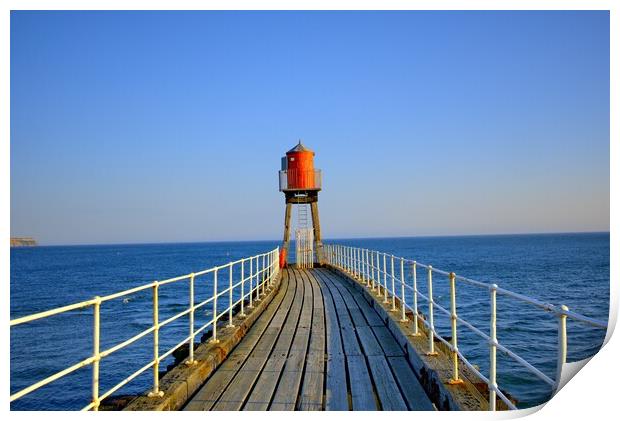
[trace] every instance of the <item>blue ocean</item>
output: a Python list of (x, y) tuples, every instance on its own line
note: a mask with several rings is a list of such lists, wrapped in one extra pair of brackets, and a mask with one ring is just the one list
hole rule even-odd
[[(555, 304), (565, 304), (573, 311), (606, 321), (609, 313), (610, 257), (609, 233), (561, 234), (349, 239), (325, 241), (377, 250), (412, 259), (483, 282), (496, 283), (503, 288)], [(10, 309), (11, 319), (127, 289), (150, 282), (193, 272), (273, 249), (280, 243), (274, 241), (240, 242), (76, 246), (47, 246), (11, 249)], [(12, 393), (90, 356), (92, 352), (92, 309), (83, 309), (11, 328), (10, 387)], [(557, 350), (557, 320), (553, 315), (500, 295), (498, 299), (498, 340), (554, 379)], [(101, 307), (101, 350), (107, 349), (150, 327), (152, 322), (151, 292), (147, 290), (118, 300), (107, 302)], [(82, 408), (90, 402), (91, 369), (87, 366), (12, 403), (12, 410), (73, 410)], [(501, 388), (517, 399), (519, 408), (533, 406), (549, 399), (550, 388), (509, 358), (498, 353), (498, 382)], [(148, 336), (101, 361), (100, 391), (104, 392), (152, 359), (152, 341)], [(489, 291), (460, 283), (457, 287), (457, 306), (459, 315), (483, 331), (489, 332)], [(603, 343), (606, 332), (568, 320), (568, 360), (575, 361), (594, 355)], [(160, 287), (160, 321), (188, 308), (188, 284), (179, 283)], [(484, 372), (488, 374), (488, 346), (461, 325), (459, 331), (459, 349)], [(167, 350), (188, 335), (188, 325), (186, 316), (163, 328), (160, 333), (160, 349)], [(116, 393), (133, 394), (145, 392), (152, 384), (152, 371), (148, 370)], [(437, 275), (434, 279), (434, 297), (439, 305), (449, 308), (448, 281)], [(450, 336), (449, 319), (436, 310), (435, 322), (440, 333)], [(209, 296), (211, 285), (205, 280), (196, 290), (197, 300)], [(206, 309), (196, 316), (197, 327), (208, 320), (210, 311)], [(419, 290), (426, 295), (425, 273), (418, 272)], [(427, 304), (420, 299), (420, 310), (426, 315)], [(164, 368), (174, 360), (170, 357), (160, 365)], [(407, 279), (411, 279), (411, 272), (406, 268)]]

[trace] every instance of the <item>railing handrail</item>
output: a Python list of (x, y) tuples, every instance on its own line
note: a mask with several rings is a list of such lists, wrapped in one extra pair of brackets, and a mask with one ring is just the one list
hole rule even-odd
[[(536, 306), (559, 315), (565, 315), (570, 318), (601, 328), (607, 328), (607, 323), (581, 314), (568, 309), (564, 310), (559, 306), (541, 301), (534, 298), (505, 289), (498, 286), (496, 291), (500, 294), (505, 295)], [(406, 258), (397, 256), (387, 253), (368, 249), (369, 252), (379, 254), (379, 256), (393, 257), (398, 260), (402, 259), (406, 263), (411, 264), (415, 264), (420, 267), (431, 269), (433, 273), (449, 276), (450, 272), (436, 268), (430, 265), (424, 264), (416, 260)], [(495, 284), (478, 281), (456, 274), (454, 279), (463, 281), (473, 285), (486, 288), (490, 291)], [(325, 244), (328, 245), (336, 245), (334, 244)]]
[[(228, 313), (228, 326), (232, 326), (233, 308), (240, 304), (240, 315), (245, 315), (245, 300), (249, 298), (248, 308), (253, 308), (254, 301), (259, 301), (266, 292), (266, 287), (270, 287), (279, 274), (279, 246), (271, 251), (240, 259), (199, 271), (159, 281), (155, 281), (101, 297), (97, 296), (91, 299), (16, 318), (10, 321), (10, 328), (66, 312), (93, 306), (93, 352), (91, 356), (75, 364), (34, 383), (12, 394), (9, 399), (12, 402), (85, 366), (92, 365), (92, 401), (82, 410), (98, 410), (100, 402), (153, 366), (153, 388), (148, 396), (162, 396), (163, 392), (159, 390), (159, 363), (187, 342), (189, 346), (189, 357), (188, 364), (194, 364), (194, 338), (208, 327), (212, 328), (212, 341), (217, 341), (217, 322)], [(100, 339), (100, 317), (101, 305), (108, 301), (148, 289), (153, 290), (153, 325), (137, 334), (103, 351), (99, 349)], [(99, 394), (99, 361), (143, 338), (150, 334), (154, 335), (153, 359), (145, 365), (131, 374), (104, 393)], [(158, 287), (186, 280), (190, 282), (190, 301), (187, 308), (162, 321), (159, 320)], [(158, 332), (161, 328), (186, 315), (190, 316), (189, 335), (176, 345), (159, 356)], [(213, 273), (213, 287), (211, 297), (199, 303), (195, 303), (194, 290), (195, 278)], [(196, 310), (213, 302), (212, 319), (199, 328), (194, 330), (194, 314)], [(218, 272), (228, 268), (228, 287), (218, 292)], [(218, 298), (228, 293), (229, 302), (225, 309), (218, 311), (217, 306)], [(240, 280), (233, 284), (233, 269), (234, 265), (240, 265)], [(232, 293), (240, 287), (239, 298), (234, 302)], [(249, 272), (245, 273), (245, 262), (249, 262)], [(246, 282), (250, 282), (249, 289), (246, 289)]]
[[(554, 394), (558, 388), (562, 365), (566, 362), (567, 348), (566, 320), (571, 319), (599, 328), (607, 329), (607, 323), (569, 310), (565, 305), (558, 306), (499, 287), (496, 283), (485, 283), (432, 267), (414, 260), (378, 251), (336, 244), (324, 244), (328, 264), (345, 271), (361, 282), (366, 282), (366, 287), (376, 290), (378, 297), (384, 296), (384, 304), (389, 304), (388, 294), (392, 297), (391, 305), (392, 311), (396, 311), (396, 298), (401, 302), (401, 321), (408, 321), (405, 311), (405, 307), (413, 312), (413, 336), (418, 336), (418, 322), (421, 321), (428, 328), (428, 356), (436, 355), (434, 344), (435, 337), (447, 346), (452, 355), (453, 373), (451, 383), (461, 383), (458, 366), (459, 358), (479, 378), (489, 386), (489, 410), (496, 410), (496, 396), (511, 409), (518, 409), (499, 388), (496, 381), (496, 351), (500, 350), (540, 379), (552, 386)], [(556, 316), (558, 320), (558, 346), (556, 376), (555, 381), (497, 340), (496, 331), (497, 293), (537, 307)], [(491, 317), (490, 334), (486, 334), (458, 315), (456, 309), (456, 280), (489, 290), (490, 296)], [(461, 352), (458, 347), (457, 337), (458, 331), (457, 322), (462, 324), (488, 343), (490, 355), (489, 377), (484, 376)], [(448, 276), (450, 283), (450, 309), (444, 308), (432, 298), (433, 273)], [(451, 340), (446, 340), (435, 329), (433, 311), (434, 307), (451, 318)], [(428, 295), (422, 294), (417, 287), (417, 267), (426, 268), (428, 281)], [(428, 302), (428, 320), (421, 317), (418, 308), (418, 296)], [(407, 285), (404, 268), (405, 264), (411, 265), (413, 285)], [(413, 293), (412, 306), (407, 303), (405, 297), (405, 287)], [(394, 271), (394, 259), (400, 260), (400, 280)], [(400, 298), (395, 287), (397, 280), (400, 285)], [(391, 280), (391, 291), (387, 283), (388, 276)], [(388, 257), (390, 262), (390, 269), (386, 268)]]

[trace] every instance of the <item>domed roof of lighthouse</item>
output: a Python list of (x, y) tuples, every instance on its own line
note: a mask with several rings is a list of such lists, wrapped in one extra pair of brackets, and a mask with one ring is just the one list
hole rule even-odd
[(314, 152), (308, 148), (304, 145), (302, 143), (301, 139), (300, 139), (297, 145), (293, 148), (286, 153), (289, 154), (287, 153), (301, 152)]

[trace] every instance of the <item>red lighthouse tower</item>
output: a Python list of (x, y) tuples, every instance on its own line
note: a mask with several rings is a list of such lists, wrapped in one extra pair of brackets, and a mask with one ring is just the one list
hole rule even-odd
[(313, 238), (316, 260), (320, 265), (323, 261), (321, 236), (318, 207), (318, 193), (321, 189), (321, 171), (314, 168), (314, 152), (302, 144), (301, 139), (295, 147), (287, 152), (285, 157), (282, 157), (282, 168), (279, 173), (280, 191), (284, 192), (286, 205), (283, 244), (280, 259), (280, 266), (286, 265), (289, 246), (291, 212), (293, 204), (304, 206), (309, 203), (311, 209)]

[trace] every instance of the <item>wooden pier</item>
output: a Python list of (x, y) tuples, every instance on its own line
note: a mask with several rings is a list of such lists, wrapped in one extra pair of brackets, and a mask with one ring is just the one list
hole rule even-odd
[(184, 410), (434, 410), (433, 406), (420, 384), (401, 347), (377, 312), (354, 286), (344, 278), (326, 269), (289, 269), (282, 270), (282, 282), (277, 294), (243, 339), (186, 405)]

